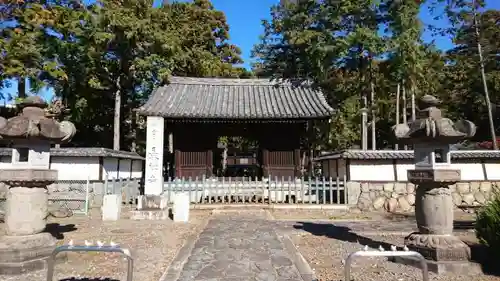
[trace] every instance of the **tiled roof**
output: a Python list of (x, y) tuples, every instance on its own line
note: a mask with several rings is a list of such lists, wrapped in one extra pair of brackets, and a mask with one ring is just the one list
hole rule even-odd
[[(330, 159), (353, 159), (366, 160), (370, 159), (379, 160), (408, 159), (413, 159), (414, 155), (412, 150), (403, 151), (405, 150), (378, 150), (374, 151), (366, 150), (367, 151), (359, 150), (344, 150), (346, 151), (333, 152), (325, 153), (315, 158), (315, 161), (320, 161)], [(457, 150), (451, 152), (452, 159), (500, 159), (500, 151), (486, 150)]]
[[(92, 147), (68, 147), (66, 148), (51, 148), (50, 150), (51, 156), (55, 156), (86, 157), (111, 157), (123, 159), (129, 159), (144, 160), (144, 158), (138, 154), (133, 152), (123, 151), (118, 151), (106, 148)], [(0, 148), (0, 156), (12, 156), (12, 148)]]
[(169, 118), (202, 119), (298, 119), (325, 118), (331, 116), (333, 110), (328, 104), (322, 93), (307, 84), (295, 85), (291, 83), (270, 81), (266, 79), (233, 79), (211, 78), (189, 78), (173, 77), (168, 85), (159, 88), (154, 91), (145, 105), (139, 108), (138, 112), (143, 115), (158, 116)]

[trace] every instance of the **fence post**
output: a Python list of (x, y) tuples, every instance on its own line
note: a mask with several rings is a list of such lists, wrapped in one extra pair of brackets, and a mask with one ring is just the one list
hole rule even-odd
[(268, 192), (267, 191), (268, 199), (268, 204), (270, 205), (272, 200), (271, 191), (271, 184), (272, 178), (271, 174), (268, 174), (267, 188)]
[[(90, 179), (90, 175), (88, 175), (86, 183), (85, 199), (84, 206), (84, 214), (87, 215), (88, 215), (89, 211), (89, 191)], [(92, 191), (95, 192), (95, 191), (96, 190)]]
[(344, 204), (347, 205), (348, 203), (348, 193), (347, 184), (347, 180), (345, 176), (345, 174), (343, 178), (343, 182), (344, 198)]

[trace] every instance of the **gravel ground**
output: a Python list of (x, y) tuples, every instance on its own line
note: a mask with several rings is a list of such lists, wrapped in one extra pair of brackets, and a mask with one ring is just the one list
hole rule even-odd
[[(336, 281), (344, 279), (344, 260), (351, 253), (358, 250), (362, 250), (363, 246), (355, 242), (348, 242), (330, 238), (325, 236), (317, 236), (307, 233), (300, 233), (292, 236), (292, 240), (298, 249), (310, 264), (316, 273), (319, 281)], [(422, 275), (420, 270), (416, 268), (399, 264), (389, 262), (382, 258), (357, 258), (353, 263), (351, 277), (356, 281), (405, 281), (422, 280)], [(500, 277), (484, 275), (474, 276), (437, 276), (430, 272), (430, 280), (449, 281), (461, 280), (462, 281), (500, 281)], [(386, 236), (378, 235), (362, 235), (373, 240), (402, 246), (403, 237), (390, 235)]]
[[(318, 210), (296, 209), (273, 209), (268, 210), (275, 220), (407, 220), (409, 219), (414, 220), (414, 212), (400, 213), (374, 212), (365, 212), (361, 213), (353, 212), (348, 212), (340, 210)], [(454, 214), (455, 220), (467, 221), (468, 220), (475, 220), (475, 214), (469, 213), (458, 210)]]
[[(102, 222), (97, 211), (89, 217), (75, 217), (64, 219), (51, 219), (48, 223), (60, 223), (63, 237), (59, 237), (58, 244), (65, 244), (72, 240), (77, 244), (84, 244), (84, 240), (88, 240), (108, 242), (111, 240), (125, 247), (130, 248), (134, 257), (134, 280), (149, 281), (158, 281), (179, 250), (188, 238), (199, 234), (206, 224), (210, 215), (209, 211), (192, 210), (189, 224), (175, 223), (169, 220), (163, 221), (135, 221), (124, 219), (114, 222)], [(126, 261), (113, 254), (103, 253), (69, 253), (67, 262), (56, 265), (55, 276), (54, 280), (106, 280), (110, 281), (125, 280), (126, 272)], [(46, 271), (38, 271), (19, 276), (1, 276), (1, 281), (39, 281), (46, 280)], [(70, 231), (73, 223), (76, 230)]]
[(348, 220), (361, 220), (372, 219), (375, 217), (380, 217), (380, 214), (368, 213), (355, 213), (338, 210), (318, 210), (296, 209), (272, 209), (268, 212), (277, 220), (341, 220), (339, 219)]

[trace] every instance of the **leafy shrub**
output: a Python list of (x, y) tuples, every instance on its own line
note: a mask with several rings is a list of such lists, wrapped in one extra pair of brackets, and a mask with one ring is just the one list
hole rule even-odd
[(488, 203), (478, 212), (477, 219), (475, 226), (476, 233), (477, 237), (482, 244), (488, 247), (490, 253), (500, 257), (500, 196), (497, 192), (492, 200)]

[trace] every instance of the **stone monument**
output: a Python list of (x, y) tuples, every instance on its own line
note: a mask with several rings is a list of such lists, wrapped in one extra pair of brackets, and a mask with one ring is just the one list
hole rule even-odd
[(417, 186), (416, 192), (415, 213), (419, 232), (413, 233), (406, 237), (404, 242), (407, 247), (422, 254), (428, 261), (429, 269), (437, 273), (470, 271), (470, 248), (457, 237), (453, 235), (453, 216), (454, 206), (449, 186), (461, 180), (460, 170), (451, 169), (450, 145), (474, 135), (476, 128), (472, 122), (463, 120), (454, 123), (450, 119), (443, 117), (442, 113), (438, 106), (441, 102), (436, 98), (426, 94), (418, 102), (418, 114), (416, 120), (407, 124), (399, 124), (394, 127), (394, 134), (400, 143), (413, 145), (415, 170), (408, 170), (408, 180)]
[(69, 141), (74, 135), (76, 130), (73, 124), (67, 121), (58, 122), (50, 118), (46, 118), (44, 109), (47, 105), (41, 98), (34, 96), (25, 99), (19, 106), (22, 111), (19, 115), (7, 120), (0, 116), (0, 138), (12, 142), (12, 168), (0, 170), (0, 181), (8, 186), (5, 216), (5, 235), (0, 237), (0, 274), (19, 274), (32, 270), (43, 269), (46, 265), (46, 260), (56, 246), (56, 242), (50, 233), (44, 232), (48, 213), (48, 194), (47, 187), (57, 179), (57, 171), (49, 169), (50, 161), (50, 149), (51, 143), (57, 144)]

